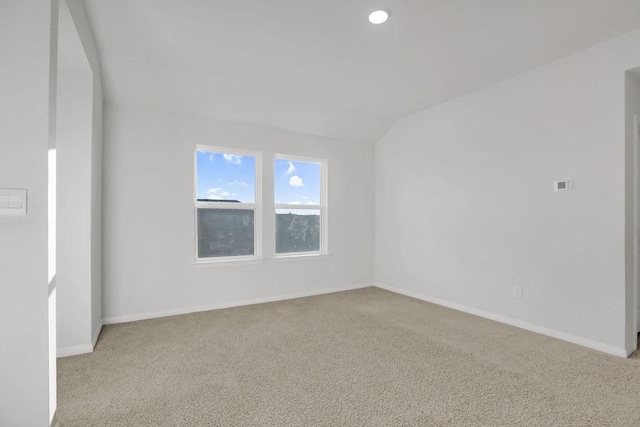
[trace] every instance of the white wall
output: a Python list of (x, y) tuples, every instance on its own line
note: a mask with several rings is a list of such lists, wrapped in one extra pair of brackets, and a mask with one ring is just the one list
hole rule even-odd
[(91, 140), (91, 322), (92, 344), (95, 344), (102, 326), (102, 151), (103, 129), (103, 94), (101, 60), (90, 23), (82, 0), (66, 0), (93, 75), (92, 135)]
[(23, 217), (0, 217), (0, 334), (0, 426), (47, 426), (49, 419), (49, 367), (47, 235), (47, 159), (49, 132), (49, 81), (51, 26), (51, 0), (0, 0), (0, 165), (0, 188), (22, 188), (28, 190), (28, 215)]
[[(633, 170), (635, 135), (637, 131), (635, 127), (635, 115), (640, 115), (640, 67), (630, 72), (625, 73), (625, 110), (626, 132), (626, 147), (627, 153), (626, 160), (628, 199), (632, 201), (633, 179)], [(626, 240), (627, 262), (627, 274), (628, 280), (633, 280), (634, 252), (634, 241), (633, 223), (634, 208), (633, 203), (627, 203), (626, 210)], [(627, 291), (627, 302), (626, 311), (632, 313), (636, 310), (636, 323), (627, 325), (627, 331), (628, 339), (632, 342), (638, 342), (634, 339), (640, 327), (640, 308), (640, 291), (634, 297), (633, 292), (635, 283), (630, 282)], [(636, 151), (635, 156), (640, 155), (640, 151)], [(640, 218), (638, 218), (636, 224), (640, 224)], [(640, 166), (640, 158), (636, 160)], [(637, 194), (638, 200), (640, 200), (640, 194)], [(637, 216), (640, 212), (635, 212)], [(635, 300), (635, 304), (631, 301)]]
[(101, 323), (101, 183), (102, 91), (99, 59), (82, 1), (70, 0), (60, 2), (60, 29), (59, 46), (57, 151), (58, 167), (58, 260), (57, 295), (58, 305), (57, 322), (59, 355), (69, 355), (92, 351)]
[(95, 43), (87, 41), (86, 44), (92, 46), (88, 55), (93, 72), (93, 102), (91, 163), (91, 247), (91, 327), (92, 335), (90, 339), (94, 347), (102, 328), (102, 296), (103, 292), (102, 271), (102, 201), (103, 193), (102, 189), (103, 159), (102, 147), (103, 129), (103, 102), (102, 81)]
[(57, 308), (57, 353), (82, 350), (91, 351), (91, 174), (91, 153), (93, 76), (79, 37), (65, 1), (60, 1), (59, 13), (56, 149), (57, 153), (57, 264), (56, 272)]
[[(625, 296), (629, 285), (625, 277), (625, 70), (640, 65), (640, 30), (584, 51), (399, 121), (376, 146), (376, 281), (385, 286), (516, 323), (621, 355), (632, 345), (625, 333)], [(553, 193), (553, 180), (573, 178), (575, 187), (573, 192)], [(523, 299), (512, 298), (513, 286), (523, 286)]]
[[(156, 315), (238, 304), (255, 301), (371, 284), (373, 277), (373, 147), (264, 128), (120, 107), (107, 104), (105, 111), (104, 181), (104, 315), (106, 323)], [(329, 159), (329, 250), (332, 255), (325, 259), (292, 260), (233, 266), (194, 265), (193, 157), (196, 143), (262, 151), (265, 182), (263, 186), (265, 256), (273, 254), (275, 221), (273, 210), (272, 158), (276, 152)]]

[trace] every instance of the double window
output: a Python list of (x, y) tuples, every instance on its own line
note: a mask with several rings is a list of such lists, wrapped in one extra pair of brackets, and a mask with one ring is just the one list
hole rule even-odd
[(195, 154), (195, 188), (196, 260), (202, 262), (254, 260), (262, 258), (263, 209), (262, 196), (262, 182), (267, 179), (273, 182), (274, 197), (273, 212), (269, 206), (269, 213), (274, 212), (274, 227), (268, 230), (274, 230), (274, 253), (276, 257), (285, 257), (315, 255), (327, 253), (327, 214), (326, 210), (327, 166), (324, 160), (277, 154), (274, 160), (273, 177), (262, 176), (262, 153), (198, 145)]

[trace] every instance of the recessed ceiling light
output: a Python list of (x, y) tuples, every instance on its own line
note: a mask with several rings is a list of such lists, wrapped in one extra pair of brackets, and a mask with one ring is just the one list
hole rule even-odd
[(381, 10), (376, 10), (369, 14), (369, 21), (373, 24), (381, 24), (387, 21), (390, 15), (390, 11), (385, 9), (379, 9)]

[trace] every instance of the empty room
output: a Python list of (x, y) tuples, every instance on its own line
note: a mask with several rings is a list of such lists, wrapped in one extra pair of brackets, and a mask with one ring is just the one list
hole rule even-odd
[(640, 426), (640, 0), (0, 0), (0, 427), (279, 426)]

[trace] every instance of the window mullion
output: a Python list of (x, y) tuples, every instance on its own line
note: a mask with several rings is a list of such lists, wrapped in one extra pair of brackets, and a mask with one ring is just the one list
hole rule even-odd
[(323, 209), (323, 205), (318, 205), (286, 204), (276, 204), (275, 207), (276, 210), (297, 209), (295, 210), (319, 210)]
[(200, 209), (221, 209), (244, 210), (253, 210), (258, 209), (259, 206), (257, 204), (239, 203), (229, 203), (219, 202), (221, 203), (213, 202), (214, 203), (208, 202), (196, 202), (195, 206)]

